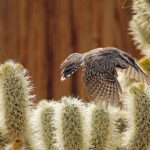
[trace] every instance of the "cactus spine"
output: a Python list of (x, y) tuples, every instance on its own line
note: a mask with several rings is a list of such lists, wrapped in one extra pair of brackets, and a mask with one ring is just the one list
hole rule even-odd
[(28, 121), (28, 108), (29, 100), (31, 97), (29, 93), (32, 88), (30, 85), (29, 77), (27, 76), (26, 75), (26, 71), (23, 67), (22, 65), (10, 61), (5, 63), (0, 66), (0, 80), (1, 86), (0, 84), (1, 104), (1, 109), (3, 110), (4, 114), (4, 119), (6, 127), (6, 130), (13, 144), (13, 149), (17, 150), (21, 149), (24, 139), (27, 135)]
[(127, 116), (130, 117), (129, 124), (129, 128), (124, 134), (124, 146), (126, 149), (127, 150), (149, 150), (150, 146), (149, 136), (150, 134), (150, 98), (146, 90), (142, 84), (136, 84), (138, 85), (133, 85), (130, 89), (131, 94), (130, 97), (131, 98), (126, 99), (127, 103)]

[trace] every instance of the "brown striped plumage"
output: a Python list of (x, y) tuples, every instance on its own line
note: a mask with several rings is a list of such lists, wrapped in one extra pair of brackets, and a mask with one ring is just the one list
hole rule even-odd
[(83, 54), (79, 53), (74, 53), (69, 56), (61, 65), (62, 70), (61, 75), (61, 80), (65, 80), (68, 76), (72, 75), (78, 68), (82, 66), (83, 68), (83, 75), (82, 77), (84, 81), (86, 89), (96, 104), (100, 106), (101, 102), (105, 102), (106, 105), (110, 104), (114, 105), (114, 104), (118, 106), (120, 102), (119, 101), (120, 95), (122, 92), (120, 85), (117, 79), (117, 73), (116, 69), (119, 68), (125, 70), (125, 74), (129, 77), (142, 82), (147, 82), (147, 77), (146, 75), (137, 64), (133, 57), (127, 53), (123, 52), (116, 48), (110, 47), (106, 47), (108, 48), (98, 48), (90, 51)]

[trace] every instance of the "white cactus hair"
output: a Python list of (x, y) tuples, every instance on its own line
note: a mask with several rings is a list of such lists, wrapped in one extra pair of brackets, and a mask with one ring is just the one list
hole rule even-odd
[(12, 141), (16, 138), (18, 138), (22, 140), (29, 134), (27, 133), (28, 127), (28, 116), (29, 111), (30, 99), (32, 99), (33, 98), (30, 93), (32, 89), (31, 82), (30, 84), (29, 76), (27, 76), (27, 72), (21, 64), (13, 62), (14, 61), (8, 61), (6, 62), (0, 66), (0, 84), (1, 82), (0, 91), (0, 101), (1, 105), (0, 105), (2, 113), (3, 113), (3, 118), (7, 133)]

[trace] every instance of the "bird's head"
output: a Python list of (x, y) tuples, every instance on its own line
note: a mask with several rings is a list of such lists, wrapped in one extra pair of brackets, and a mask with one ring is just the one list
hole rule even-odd
[(113, 55), (114, 60), (113, 58), (112, 61), (112, 62), (116, 68), (125, 69), (129, 67), (127, 66), (133, 66), (131, 67), (135, 68), (135, 70), (139, 72), (139, 67), (136, 62), (134, 58), (129, 54), (116, 48), (111, 48), (111, 52)]
[(129, 56), (129, 57), (126, 55), (124, 55), (125, 53), (118, 49), (113, 47), (108, 47), (103, 49), (105, 50), (103, 55), (107, 56), (108, 60), (109, 59), (111, 65), (112, 63), (113, 67), (122, 69), (126, 69), (129, 65), (129, 64), (133, 63), (131, 62), (135, 60)]

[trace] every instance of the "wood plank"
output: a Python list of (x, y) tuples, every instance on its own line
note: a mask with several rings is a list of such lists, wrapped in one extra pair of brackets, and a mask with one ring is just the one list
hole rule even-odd
[(29, 39), (28, 44), (29, 42), (28, 49), (28, 50), (23, 52), (27, 52), (28, 56), (27, 55), (29, 70), (30, 68), (30, 73), (32, 76), (34, 82), (36, 94), (37, 94), (37, 101), (40, 100), (38, 99), (47, 98), (47, 90), (48, 79), (47, 75), (48, 70), (47, 63), (47, 48), (48, 42), (46, 34), (47, 30), (47, 23), (45, 18), (47, 17), (46, 10), (47, 5), (47, 1), (45, 0), (34, 0), (29, 3), (30, 8), (29, 13), (30, 11), (29, 26), (29, 32), (28, 30), (29, 38), (28, 36)]
[(63, 60), (66, 59), (67, 56), (72, 53), (70, 31), (70, 13), (69, 0), (64, 0), (60, 1), (49, 1), (49, 46), (49, 56), (51, 60), (53, 61), (48, 63), (52, 63), (52, 65), (50, 69), (52, 73), (52, 75), (50, 75), (50, 72), (48, 73), (52, 79), (51, 83), (50, 81), (49, 83), (49, 87), (52, 91), (52, 95), (49, 95), (51, 99), (52, 98), (59, 99), (61, 96), (66, 95), (70, 95), (71, 93), (71, 78), (63, 82), (60, 81), (60, 65)]
[[(13, 59), (18, 61), (19, 60), (19, 56), (17, 55), (18, 45), (18, 16), (17, 18), (18, 12), (18, 2), (17, 4), (16, 0), (12, 1), (10, 0), (6, 0), (8, 1), (4, 1), (0, 2), (3, 3), (1, 7), (3, 6), (4, 7), (0, 10), (2, 11), (1, 18), (1, 47), (0, 45), (1, 51), (1, 55), (3, 55), (3, 60), (8, 58)], [(10, 12), (11, 9), (11, 14)], [(5, 56), (6, 55), (8, 56)]]

